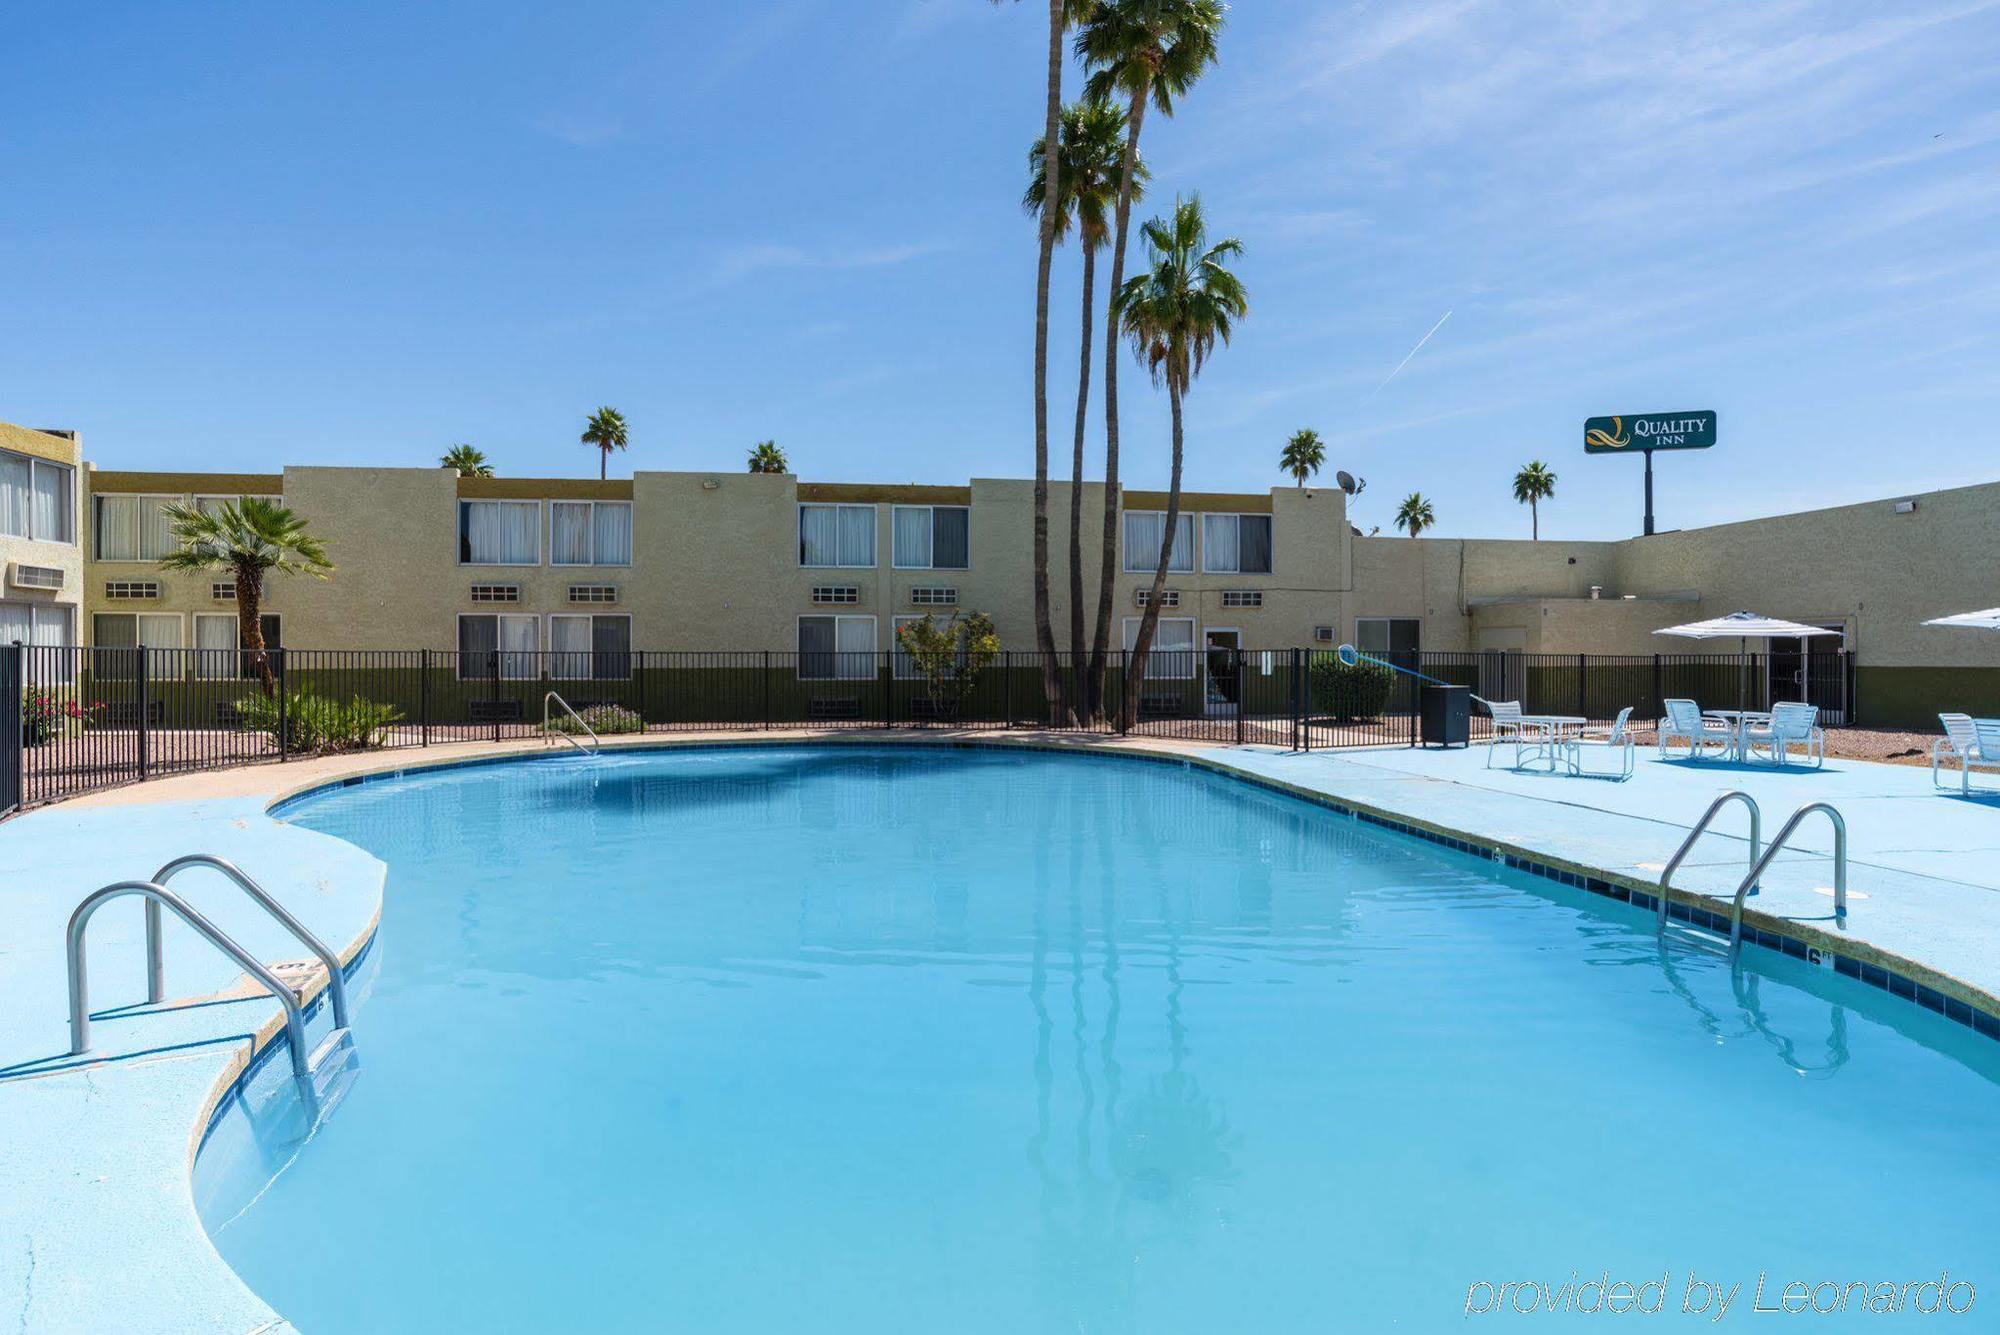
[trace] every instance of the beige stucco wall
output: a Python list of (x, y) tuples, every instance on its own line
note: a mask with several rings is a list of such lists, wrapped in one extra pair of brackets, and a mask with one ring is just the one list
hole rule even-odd
[[(79, 615), (83, 586), (83, 546), (80, 541), (67, 543), (0, 535), (0, 579), (5, 581), (0, 597), (12, 602), (71, 608), (73, 617)], [(83, 482), (79, 445), (73, 439), (0, 422), (0, 449), (68, 466), (72, 471), (72, 530), (80, 539), (84, 534)], [(15, 587), (10, 573), (15, 563), (58, 569), (63, 572), (62, 588), (53, 592)]]

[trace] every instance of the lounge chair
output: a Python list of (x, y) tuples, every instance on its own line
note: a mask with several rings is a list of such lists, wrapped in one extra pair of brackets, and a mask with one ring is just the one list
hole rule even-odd
[(1934, 786), (1944, 788), (1939, 781), (1941, 763), (1957, 758), (1961, 769), (1961, 794), (1971, 794), (1970, 770), (1975, 767), (2000, 771), (2000, 719), (1975, 719), (1963, 713), (1941, 713), (1939, 717), (1947, 735), (1934, 743), (1931, 754), (1931, 767)]
[(1735, 744), (1734, 732), (1727, 726), (1704, 716), (1694, 699), (1670, 699), (1664, 701), (1666, 716), (1659, 724), (1657, 742), (1660, 759), (1666, 759), (1670, 740), (1677, 738), (1688, 742), (1690, 760), (1700, 760), (1703, 756), (1703, 747), (1711, 743), (1725, 753)]
[(1491, 730), (1485, 767), (1490, 769), (1494, 750), (1501, 742), (1511, 740), (1515, 747), (1514, 769), (1521, 768), (1524, 749), (1529, 746), (1541, 747), (1546, 740), (1547, 730), (1541, 723), (1524, 719), (1520, 702), (1493, 702), (1474, 696), (1475, 700), (1488, 711), (1491, 718)]
[(1629, 706), (1621, 709), (1611, 727), (1586, 727), (1566, 739), (1563, 747), (1571, 776), (1583, 777), (1586, 771), (1581, 759), (1585, 748), (1608, 750), (1618, 753), (1619, 772), (1594, 775), (1590, 777), (1613, 778), (1621, 782), (1633, 776), (1636, 762), (1634, 742), (1628, 725), (1633, 709)]
[(1745, 731), (1746, 756), (1755, 759), (1761, 745), (1772, 763), (1781, 767), (1787, 765), (1790, 746), (1796, 743), (1816, 768), (1824, 762), (1824, 731), (1818, 724), (1819, 707), (1799, 701), (1774, 704), (1769, 723), (1751, 723)]

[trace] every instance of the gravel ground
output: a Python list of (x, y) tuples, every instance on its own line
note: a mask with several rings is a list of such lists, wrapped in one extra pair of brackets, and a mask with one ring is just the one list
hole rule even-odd
[[(1940, 734), (1857, 727), (1827, 728), (1825, 735), (1826, 756), (1831, 759), (1856, 759), (1928, 767), (1931, 745)], [(1653, 745), (1654, 729), (1647, 727), (1635, 730), (1635, 739), (1640, 746)]]

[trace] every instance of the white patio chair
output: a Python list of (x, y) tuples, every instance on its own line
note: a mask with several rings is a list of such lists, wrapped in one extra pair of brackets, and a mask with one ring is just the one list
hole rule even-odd
[(1628, 725), (1633, 709), (1629, 706), (1621, 709), (1611, 727), (1587, 727), (1568, 737), (1564, 744), (1565, 756), (1571, 777), (1585, 777), (1586, 770), (1581, 759), (1586, 748), (1616, 752), (1620, 769), (1615, 773), (1594, 774), (1590, 777), (1611, 778), (1621, 782), (1631, 777), (1635, 771), (1636, 761), (1634, 741)]
[(1661, 759), (1667, 758), (1669, 741), (1677, 738), (1688, 742), (1690, 761), (1703, 758), (1703, 748), (1711, 743), (1725, 753), (1734, 745), (1734, 733), (1728, 726), (1704, 716), (1695, 700), (1670, 698), (1664, 701), (1667, 716), (1660, 721), (1657, 736), (1658, 753)]
[(1934, 743), (1931, 753), (1931, 769), (1934, 786), (1944, 789), (1939, 780), (1940, 764), (1957, 758), (1961, 769), (1961, 794), (1971, 794), (1970, 772), (1973, 767), (2000, 770), (2000, 719), (1976, 720), (1964, 713), (1941, 713), (1939, 717), (1947, 735)]
[(1824, 761), (1824, 730), (1818, 726), (1818, 707), (1800, 701), (1774, 704), (1769, 723), (1752, 723), (1745, 731), (1746, 753), (1749, 758), (1755, 759), (1761, 745), (1770, 761), (1781, 767), (1789, 764), (1789, 747), (1795, 743), (1801, 746), (1807, 758), (1817, 769)]
[(1540, 723), (1524, 719), (1521, 704), (1517, 702), (1494, 702), (1475, 696), (1474, 700), (1487, 710), (1491, 719), (1491, 729), (1485, 767), (1491, 768), (1494, 749), (1502, 742), (1511, 740), (1515, 747), (1514, 769), (1521, 768), (1524, 749), (1528, 746), (1540, 747), (1546, 739), (1547, 729)]

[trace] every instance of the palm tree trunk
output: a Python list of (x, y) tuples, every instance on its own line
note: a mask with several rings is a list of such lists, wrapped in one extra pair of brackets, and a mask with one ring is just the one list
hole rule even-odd
[(1034, 358), (1035, 474), (1033, 497), (1033, 561), (1035, 634), (1049, 719), (1053, 723), (1062, 723), (1066, 709), (1050, 614), (1049, 490), (1049, 451), (1047, 377), (1049, 312), (1052, 258), (1055, 241), (1055, 201), (1060, 198), (1060, 101), (1066, 0), (1049, 0), (1049, 18), (1044, 147), (1044, 174), (1046, 197), (1051, 205), (1041, 210), (1036, 291), (1036, 322)]
[(1538, 504), (1532, 497), (1530, 501), (1531, 509), (1531, 540), (1538, 541), (1539, 536), (1538, 525)]
[(608, 479), (608, 449), (600, 448), (600, 481)]
[(1122, 285), (1138, 145), (1144, 115), (1146, 90), (1142, 87), (1133, 94), (1128, 112), (1128, 134), (1122, 157), (1119, 194), (1116, 207), (1111, 270), (1108, 288), (1105, 363), (1106, 469), (1105, 473), (1104, 520), (1100, 557), (1099, 599), (1089, 671), (1092, 716), (1102, 713), (1119, 547), (1119, 434), (1117, 376), (1118, 354), (1118, 293)]
[(1086, 638), (1081, 520), (1084, 461), (1094, 316), (1094, 248), (1086, 238), (1079, 237), (1083, 244), (1079, 378), (1076, 405), (1069, 518), (1070, 648), (1072, 674), (1078, 674), (1089, 648)]
[(261, 629), (261, 587), (257, 572), (238, 567), (233, 574), (239, 620), (239, 639), (250, 660), (251, 669), (258, 679), (265, 699), (273, 697), (276, 691), (275, 682)]
[(1182, 390), (1170, 374), (1167, 378), (1171, 415), (1172, 442), (1169, 497), (1160, 555), (1131, 659), (1126, 667), (1121, 713), (1122, 728), (1128, 732), (1136, 722), (1138, 706), (1142, 695), (1146, 666), (1155, 632), (1170, 561), (1180, 508), (1183, 454)]

